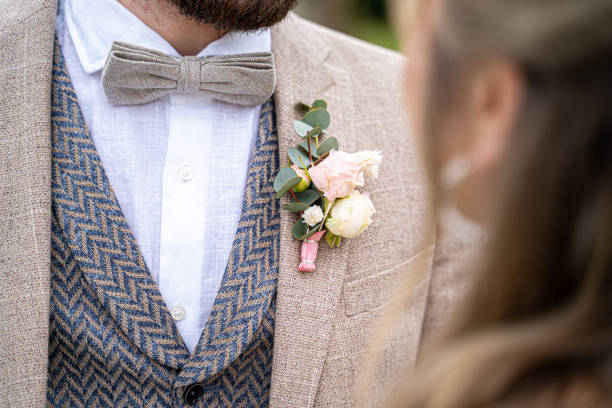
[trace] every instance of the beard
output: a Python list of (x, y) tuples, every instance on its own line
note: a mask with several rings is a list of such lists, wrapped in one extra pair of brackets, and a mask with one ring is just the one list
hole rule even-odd
[(194, 20), (199, 23), (208, 24), (221, 31), (252, 31), (269, 27), (281, 21), (297, 4), (300, 0), (167, 0), (178, 8), (181, 14)]

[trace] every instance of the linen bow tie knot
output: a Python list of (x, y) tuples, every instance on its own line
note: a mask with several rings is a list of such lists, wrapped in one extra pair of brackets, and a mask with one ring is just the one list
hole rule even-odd
[(200, 80), (201, 70), (201, 60), (196, 57), (185, 57), (180, 60), (180, 71), (177, 83), (177, 91), (185, 93), (196, 93), (200, 88), (201, 78)]
[(274, 92), (276, 80), (273, 56), (270, 52), (214, 56), (203, 58), (189, 56), (178, 58), (150, 49), (120, 42), (114, 42), (106, 62), (102, 75), (103, 88), (110, 103), (114, 105), (131, 105), (147, 103), (173, 92), (190, 93), (202, 92), (215, 99), (234, 104), (249, 106), (259, 105), (268, 100)]

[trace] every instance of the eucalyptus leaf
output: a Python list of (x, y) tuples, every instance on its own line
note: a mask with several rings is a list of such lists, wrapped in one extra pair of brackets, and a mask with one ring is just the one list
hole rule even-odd
[(323, 132), (323, 130), (321, 126), (316, 126), (304, 136), (306, 138), (310, 138), (318, 136)]
[(307, 154), (296, 148), (289, 148), (288, 150), (288, 154), (290, 159), (294, 164), (303, 169), (305, 168), (307, 169), (311, 164), (311, 162)]
[(288, 168), (284, 168), (279, 172), (274, 181), (274, 189), (277, 193), (275, 198), (280, 198), (284, 196), (291, 188), (299, 184), (302, 180), (293, 169), (286, 167)]
[(329, 112), (324, 109), (316, 108), (306, 114), (301, 121), (313, 127), (319, 126), (323, 129), (327, 129), (329, 127), (331, 120)]
[(295, 238), (299, 240), (302, 240), (304, 236), (308, 233), (307, 226), (302, 220), (298, 220), (294, 225), (292, 229), (292, 233)]
[[(316, 144), (314, 140), (310, 140), (310, 144), (311, 152), (313, 158), (317, 159), (319, 156), (317, 152)], [(308, 152), (308, 139), (304, 139), (299, 145), (299, 147), (303, 149), (306, 152)]]
[(302, 181), (302, 177), (297, 177), (293, 179), (292, 179), (282, 186), (280, 190), (277, 192), (276, 197), (278, 199), (282, 198), (289, 190), (297, 185)]
[(315, 108), (327, 109), (327, 105), (326, 101), (322, 100), (317, 100), (313, 103), (312, 107)]
[(298, 108), (308, 111), (312, 109), (312, 107), (302, 102), (298, 102), (297, 105)]
[(312, 126), (303, 122), (298, 120), (294, 120), (293, 125), (295, 130), (299, 136), (304, 137), (312, 130), (313, 130), (314, 126)]
[(309, 207), (309, 205), (301, 202), (291, 202), (293, 203), (285, 204), (282, 208), (285, 210), (296, 213), (299, 213), (305, 210)]
[(295, 178), (299, 176), (297, 174), (292, 168), (287, 167), (280, 170), (276, 177), (274, 181), (274, 189), (277, 193), (286, 183)]
[(306, 190), (306, 191), (299, 193), (295, 194), (300, 203), (303, 203), (307, 205), (307, 206), (311, 206), (313, 204), (321, 198), (318, 192), (317, 192), (313, 190)]
[(317, 156), (323, 156), (328, 153), (333, 149), (337, 151), (339, 147), (337, 139), (333, 137), (330, 137), (320, 144), (318, 149), (317, 150)]

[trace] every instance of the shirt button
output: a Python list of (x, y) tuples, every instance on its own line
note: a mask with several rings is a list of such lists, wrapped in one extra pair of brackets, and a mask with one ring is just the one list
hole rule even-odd
[(185, 316), (185, 309), (181, 306), (174, 306), (171, 311), (171, 314), (174, 320), (178, 321), (182, 320)]
[(188, 181), (192, 179), (193, 177), (193, 171), (191, 166), (187, 165), (184, 165), (179, 168), (179, 178), (183, 181)]
[(183, 397), (185, 401), (188, 405), (193, 405), (198, 399), (202, 397), (204, 391), (203, 387), (199, 384), (191, 384), (186, 390)]

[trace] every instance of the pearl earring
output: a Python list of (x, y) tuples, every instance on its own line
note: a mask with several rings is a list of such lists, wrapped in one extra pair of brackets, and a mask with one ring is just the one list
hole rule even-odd
[(451, 191), (458, 187), (472, 171), (473, 166), (471, 161), (466, 156), (456, 156), (444, 165), (440, 173), (440, 186), (445, 191)]
[(451, 192), (457, 188), (473, 171), (473, 164), (466, 156), (457, 156), (444, 165), (440, 172), (440, 178), (439, 183), (443, 192), (440, 210), (440, 215), (442, 224), (459, 236), (467, 243), (475, 245), (481, 242), (484, 238), (484, 232), (481, 226), (476, 222), (464, 216), (454, 204), (451, 199)]

